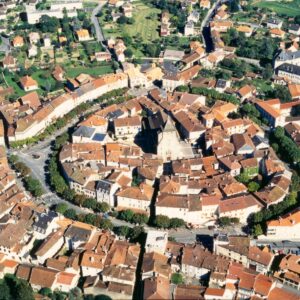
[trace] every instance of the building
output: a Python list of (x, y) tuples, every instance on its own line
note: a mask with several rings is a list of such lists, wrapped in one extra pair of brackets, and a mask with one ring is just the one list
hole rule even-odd
[(115, 119), (114, 122), (114, 130), (116, 138), (127, 139), (131, 139), (133, 140), (141, 131), (141, 121), (139, 116), (135, 116), (131, 117), (128, 117)]
[(288, 239), (291, 240), (295, 240), (300, 239), (300, 210), (297, 210), (287, 215), (281, 217), (280, 216), (278, 220), (272, 220), (267, 222), (267, 228), (266, 237), (273, 240), (283, 240), (287, 239), (287, 231), (288, 233)]
[(91, 38), (88, 30), (86, 29), (81, 29), (77, 31), (76, 32), (76, 36), (77, 34), (78, 41), (83, 42), (83, 41), (87, 41), (91, 40)]
[(26, 92), (35, 90), (39, 88), (38, 85), (37, 81), (35, 80), (31, 77), (27, 75), (27, 76), (22, 77), (20, 80), (20, 84), (21, 86)]
[(277, 75), (285, 79), (289, 82), (291, 82), (299, 84), (300, 82), (300, 66), (287, 63), (284, 63), (278, 66), (276, 70)]
[(154, 189), (146, 184), (142, 183), (137, 187), (126, 187), (119, 191), (116, 195), (117, 201), (117, 205), (118, 209), (131, 209), (150, 214), (150, 206), (154, 191)]

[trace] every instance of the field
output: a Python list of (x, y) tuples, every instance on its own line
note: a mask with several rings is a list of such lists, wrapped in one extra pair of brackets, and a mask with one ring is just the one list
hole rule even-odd
[(97, 76), (109, 73), (113, 73), (113, 70), (110, 65), (105, 65), (107, 66), (98, 66), (89, 68), (81, 67), (74, 67), (66, 68), (66, 76), (69, 77), (74, 78), (78, 76), (79, 74), (83, 73), (88, 74), (93, 76)]
[(143, 43), (150, 43), (154, 40), (159, 38), (158, 30), (160, 25), (159, 18), (160, 10), (146, 5), (140, 1), (133, 2), (134, 8), (133, 18), (134, 20), (134, 24), (119, 25), (113, 22), (108, 23), (100, 19), (100, 21), (103, 27), (105, 37), (107, 38), (112, 36), (113, 37), (128, 35), (132, 37), (140, 37)]
[(284, 1), (267, 1), (263, 0), (261, 1), (255, 1), (253, 2), (253, 6), (261, 8), (264, 8), (274, 12), (280, 15), (284, 15), (288, 16), (293, 17), (300, 15), (300, 0)]

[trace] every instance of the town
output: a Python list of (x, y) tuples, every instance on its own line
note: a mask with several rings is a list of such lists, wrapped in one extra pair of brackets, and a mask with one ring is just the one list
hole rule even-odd
[(300, 14), (299, 1), (229, 0), (0, 0), (0, 300), (58, 299), (99, 300), (119, 299), (230, 300), (238, 299), (261, 300), (300, 300)]

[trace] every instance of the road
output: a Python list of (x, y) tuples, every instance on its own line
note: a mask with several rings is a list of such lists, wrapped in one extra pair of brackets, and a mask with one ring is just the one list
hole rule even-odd
[(106, 44), (105, 46), (103, 42), (105, 41), (105, 39), (102, 30), (100, 26), (99, 21), (97, 16), (103, 7), (106, 3), (107, 2), (100, 2), (97, 7), (93, 10), (91, 17), (91, 22), (93, 25), (95, 29), (96, 37), (97, 41), (100, 42), (103, 47), (107, 50)]

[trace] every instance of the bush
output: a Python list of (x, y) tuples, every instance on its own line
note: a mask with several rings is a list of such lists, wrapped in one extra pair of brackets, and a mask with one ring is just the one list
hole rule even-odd
[(157, 215), (155, 219), (154, 224), (156, 227), (163, 228), (169, 228), (170, 226), (170, 220), (167, 216), (161, 215)]
[(139, 224), (143, 224), (147, 223), (149, 218), (148, 217), (146, 214), (139, 213), (135, 213), (132, 218), (131, 221), (132, 223)]
[(118, 215), (118, 218), (125, 221), (130, 222), (131, 222), (134, 215), (134, 212), (132, 210), (128, 209), (126, 210), (120, 211)]
[(172, 283), (177, 285), (185, 283), (184, 282), (184, 281), (183, 277), (181, 273), (173, 273), (171, 276), (171, 281)]
[(170, 221), (170, 226), (168, 227), (173, 228), (177, 228), (185, 226), (185, 224), (184, 220), (183, 220), (179, 218), (171, 218)]
[(64, 214), (68, 208), (68, 205), (65, 203), (60, 203), (56, 205), (55, 211), (59, 213), (64, 215)]

